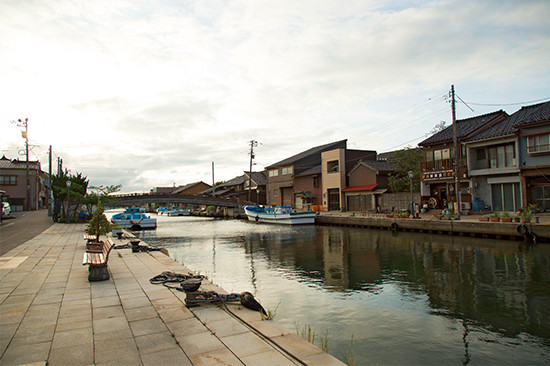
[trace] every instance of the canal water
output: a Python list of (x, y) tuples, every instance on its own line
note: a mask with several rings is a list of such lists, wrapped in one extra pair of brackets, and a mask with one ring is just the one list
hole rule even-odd
[(141, 232), (142, 238), (149, 243), (167, 248), (172, 257), (189, 268), (207, 276), (216, 284), (230, 292), (251, 291), (265, 308), (275, 313), (275, 320), (290, 329), (311, 339), (317, 346), (327, 344), (328, 352), (343, 361), (361, 365), (417, 364), (474, 365), (497, 364), (550, 364), (550, 244), (525, 247), (518, 242), (352, 228), (304, 226), (292, 227), (196, 217), (159, 217), (158, 230)]

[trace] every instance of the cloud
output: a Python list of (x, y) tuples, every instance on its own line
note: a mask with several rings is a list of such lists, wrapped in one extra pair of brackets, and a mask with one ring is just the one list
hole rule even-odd
[[(314, 146), (347, 138), (354, 148), (386, 150), (424, 134), (437, 123), (450, 117), (450, 108), (443, 97), (453, 83), (463, 98), (483, 102), (510, 102), (550, 97), (547, 62), (550, 58), (550, 27), (547, 21), (550, 5), (547, 1), (413, 1), (352, 1), (345, 4), (334, 1), (231, 1), (201, 1), (152, 3), (144, 1), (24, 2), (12, 0), (0, 3), (3, 20), (0, 24), (0, 80), (0, 119), (3, 136), (10, 136), (0, 147), (14, 153), (15, 134), (8, 120), (29, 116), (31, 138), (42, 145), (53, 145), (57, 155), (64, 155), (66, 163), (88, 174), (96, 184), (123, 184), (125, 190), (147, 190), (154, 186), (211, 179), (211, 162), (215, 161), (217, 180), (230, 179), (248, 169), (248, 143), (252, 138), (262, 143), (257, 150), (258, 169)], [(462, 117), (471, 112), (459, 106)], [(490, 111), (476, 108), (476, 114)]]

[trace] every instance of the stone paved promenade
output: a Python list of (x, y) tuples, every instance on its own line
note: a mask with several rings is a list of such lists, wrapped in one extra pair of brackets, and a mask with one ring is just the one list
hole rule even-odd
[[(188, 309), (184, 305), (185, 294), (162, 286), (149, 284), (150, 278), (166, 270), (187, 274), (187, 269), (160, 252), (132, 253), (130, 249), (113, 250), (109, 258), (110, 280), (90, 283), (87, 278), (88, 268), (81, 263), (85, 247), (83, 224), (54, 224), (38, 235), (0, 256), (0, 365), (199, 365), (290, 365), (301, 364), (217, 306), (209, 305)], [(262, 321), (258, 313), (232, 304), (231, 310), (308, 365), (341, 365), (341, 362), (283, 327), (275, 321)], [(223, 291), (210, 284), (206, 284), (206, 290)], [(116, 244), (127, 244), (123, 239)]]

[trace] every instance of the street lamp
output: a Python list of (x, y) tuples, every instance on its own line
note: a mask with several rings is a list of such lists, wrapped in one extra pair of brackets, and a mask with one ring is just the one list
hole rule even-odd
[(409, 170), (408, 175), (410, 179), (410, 183), (411, 201), (411, 217), (414, 217), (414, 209), (413, 192), (413, 185), (412, 181), (414, 174), (414, 172)]
[(66, 219), (66, 223), (69, 224), (70, 222), (69, 214), (70, 206), (70, 191), (71, 181), (69, 180), (68, 179), (66, 183), (67, 189), (67, 202)]

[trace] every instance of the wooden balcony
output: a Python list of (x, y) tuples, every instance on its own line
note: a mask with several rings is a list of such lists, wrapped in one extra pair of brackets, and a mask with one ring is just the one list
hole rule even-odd
[[(426, 172), (443, 171), (454, 170), (455, 163), (454, 159), (445, 159), (443, 160), (427, 161), (423, 161), (420, 163), (421, 171), (422, 173)], [(459, 168), (463, 170), (466, 168), (466, 158), (459, 158)]]

